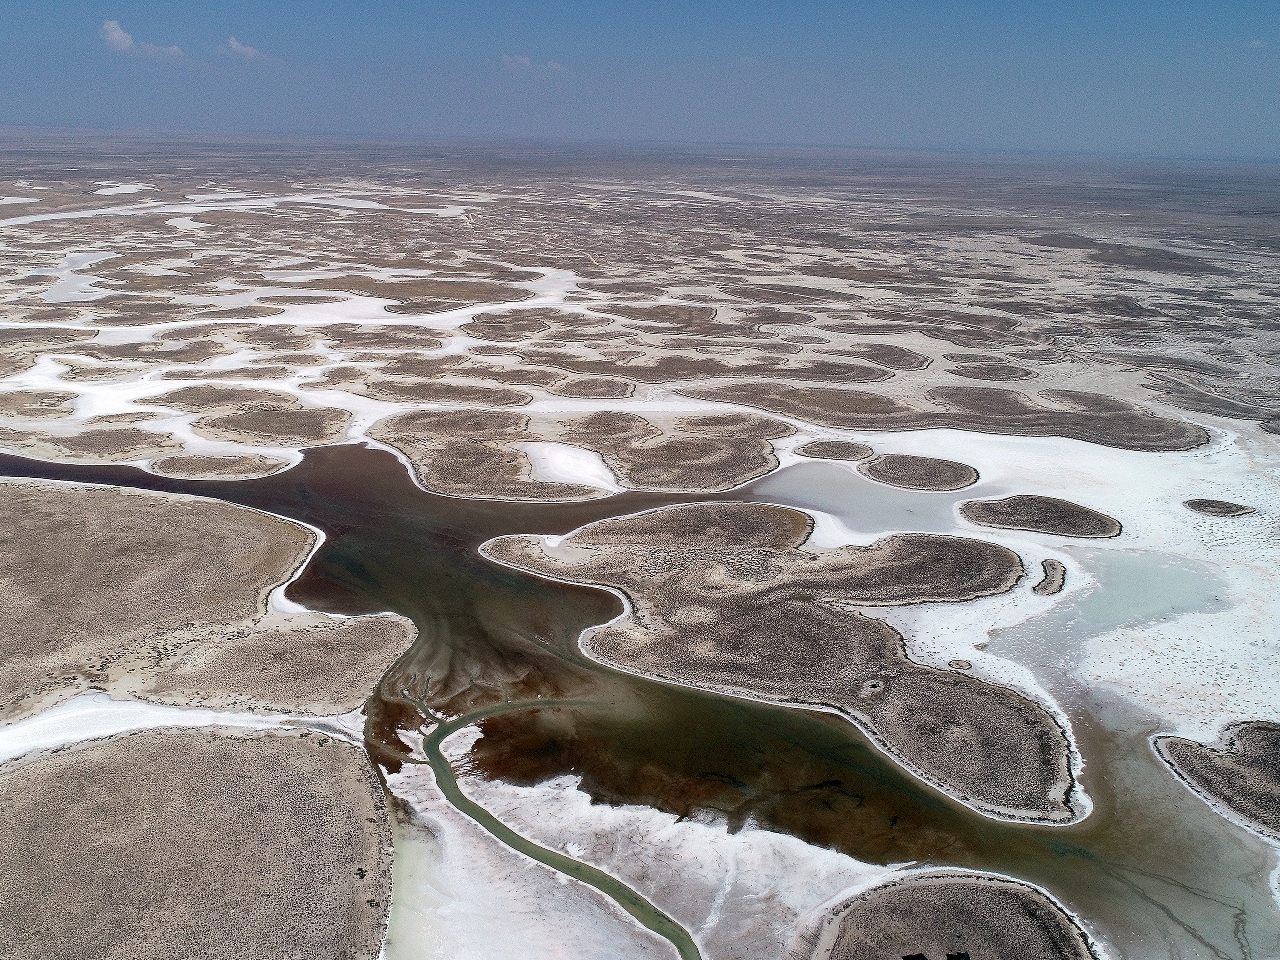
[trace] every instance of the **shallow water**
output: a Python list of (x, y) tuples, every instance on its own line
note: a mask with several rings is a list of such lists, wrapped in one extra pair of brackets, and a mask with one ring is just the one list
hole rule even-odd
[(868, 479), (849, 466), (826, 462), (808, 462), (788, 466), (751, 485), (749, 497), (753, 500), (821, 511), (837, 517), (851, 530), (865, 534), (899, 531), (938, 533), (957, 533), (962, 527), (955, 507), (969, 499), (999, 496), (1006, 492), (1002, 487), (982, 481), (958, 491), (942, 492), (905, 490)]
[[(575, 706), (545, 706), (489, 717), (472, 755), (480, 773), (527, 784), (566, 774), (582, 775), (582, 788), (600, 801), (648, 804), (678, 814), (713, 810), (735, 826), (748, 821), (877, 863), (913, 861), (1007, 872), (1040, 884), (1085, 918), (1118, 958), (1280, 956), (1280, 918), (1268, 883), (1276, 852), (1215, 814), (1160, 765), (1145, 742), (1153, 722), (1128, 706), (1059, 687), (1087, 762), (1083, 781), (1096, 802), (1093, 814), (1079, 825), (1053, 828), (990, 821), (915, 781), (870, 745), (851, 724), (830, 715), (753, 703), (644, 680), (588, 662), (576, 647), (581, 629), (617, 615), (620, 601), (605, 591), (550, 583), (486, 562), (475, 552), (479, 542), (507, 533), (563, 533), (591, 520), (691, 498), (633, 494), (576, 504), (519, 504), (451, 499), (421, 492), (392, 455), (356, 446), (310, 450), (298, 468), (256, 481), (178, 481), (123, 467), (76, 467), (0, 457), (0, 472), (209, 495), (302, 520), (326, 532), (326, 543), (287, 594), (307, 606), (343, 612), (397, 611), (415, 620), (421, 638), (390, 671), (368, 706), (367, 744), (375, 758), (393, 768), (403, 758), (394, 728), (416, 729), (421, 719), (415, 703), (456, 715), (506, 701), (573, 698)], [(833, 465), (806, 463), (739, 492), (731, 498), (779, 501), (781, 480), (793, 498), (801, 480), (815, 509), (845, 513), (854, 529), (937, 529), (958, 500), (992, 493), (979, 486), (951, 494), (922, 494), (883, 487)], [(1094, 626), (1119, 616), (1102, 595), (1078, 617)], [(1072, 642), (1070, 630), (1049, 624), (1040, 626), (1042, 650)], [(1142, 616), (1160, 616), (1164, 600), (1153, 596)], [(914, 524), (902, 525), (911, 500)]]
[(1227, 586), (1209, 565), (1185, 558), (1152, 551), (1068, 547), (1066, 552), (1071, 553), (1094, 581), (1088, 588), (1063, 600), (1043, 615), (1032, 618), (1009, 629), (992, 631), (988, 652), (1014, 660), (1042, 673), (1073, 664), (1087, 639), (1120, 627), (1169, 620), (1186, 613), (1220, 611), (1230, 607), (1225, 599)]

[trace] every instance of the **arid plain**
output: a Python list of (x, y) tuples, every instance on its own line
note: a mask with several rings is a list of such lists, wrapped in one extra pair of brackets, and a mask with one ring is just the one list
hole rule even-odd
[(1264, 169), (836, 157), (366, 150), (0, 143), (0, 549), (5, 561), (0, 651), (0, 937), (14, 957), (757, 958), (1258, 958), (1280, 954), (1280, 312), (1280, 178)]

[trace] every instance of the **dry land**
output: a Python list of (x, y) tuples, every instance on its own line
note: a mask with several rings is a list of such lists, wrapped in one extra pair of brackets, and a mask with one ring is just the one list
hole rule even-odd
[(912, 873), (857, 893), (824, 910), (819, 922), (793, 945), (789, 960), (871, 960), (960, 957), (1029, 960), (1093, 960), (1097, 956), (1081, 927), (1045, 894), (1029, 884), (991, 875), (948, 871)]
[(933, 491), (953, 491), (975, 484), (979, 477), (978, 472), (970, 466), (958, 462), (927, 457), (895, 454), (888, 454), (859, 464), (858, 469), (865, 475), (880, 482), (907, 489)]
[(968, 501), (960, 506), (960, 514), (970, 522), (989, 527), (1024, 530), (1064, 536), (1087, 538), (1112, 538), (1120, 535), (1122, 527), (1119, 521), (1097, 511), (1060, 499), (1036, 495), (1017, 495), (997, 500)]
[(362, 704), (385, 669), (412, 643), (415, 633), (409, 621), (390, 615), (356, 619), (267, 613), (267, 594), (296, 571), (314, 546), (314, 534), (296, 523), (219, 501), (50, 482), (0, 481), (0, 552), (8, 575), (0, 606), (7, 627), (0, 642), (0, 718), (15, 719), (87, 689), (106, 689), (176, 702), (198, 701), (244, 708), (290, 706), (307, 712), (341, 713)]
[(361, 748), (322, 735), (162, 729), (117, 736), (10, 762), (0, 769), (0, 941), (11, 960), (138, 960), (157, 957), (198, 957), (221, 960), (307, 957), (316, 960), (372, 960), (379, 955), (391, 894), (391, 836), (383, 792)]
[(1188, 786), (1216, 806), (1224, 807), (1239, 816), (1254, 829), (1276, 842), (1280, 842), (1280, 723), (1250, 722), (1236, 725), (1225, 732), (1219, 744), (1212, 746), (1177, 737), (1157, 737), (1154, 742), (1158, 754)]

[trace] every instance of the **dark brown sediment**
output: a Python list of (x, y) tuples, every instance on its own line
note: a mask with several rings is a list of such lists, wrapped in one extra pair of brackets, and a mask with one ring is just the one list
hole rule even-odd
[(957, 957), (1033, 960), (1095, 960), (1098, 956), (1084, 931), (1062, 908), (1036, 887), (1007, 877), (954, 871), (921, 871), (908, 874), (856, 893), (823, 910), (790, 948), (787, 960), (881, 960), (922, 956), (930, 958)]
[(1112, 538), (1120, 535), (1122, 528), (1120, 522), (1104, 514), (1068, 501), (1037, 495), (1016, 495), (996, 500), (973, 500), (961, 504), (959, 509), (962, 516), (973, 523), (990, 527), (1024, 530), (1063, 536), (1086, 538)]
[(858, 471), (877, 481), (906, 489), (928, 491), (953, 491), (975, 484), (979, 478), (978, 471), (969, 465), (953, 461), (913, 455), (887, 454), (859, 464)]
[(1066, 568), (1060, 561), (1050, 558), (1042, 561), (1042, 579), (1032, 589), (1037, 595), (1048, 596), (1057, 594), (1062, 590), (1065, 583), (1066, 573)]
[(1216, 806), (1224, 807), (1239, 816), (1256, 831), (1280, 844), (1280, 724), (1257, 721), (1236, 724), (1224, 731), (1217, 745), (1212, 746), (1177, 737), (1165, 736), (1152, 739), (1156, 752), (1189, 787)]
[(0, 941), (9, 960), (91, 960), (175, 956), (231, 960), (302, 956), (326, 960), (372, 960), (379, 955), (391, 900), (391, 831), (383, 792), (361, 748), (316, 733), (161, 729), (118, 735), (0, 765), (0, 830), (5, 838), (0, 863)]

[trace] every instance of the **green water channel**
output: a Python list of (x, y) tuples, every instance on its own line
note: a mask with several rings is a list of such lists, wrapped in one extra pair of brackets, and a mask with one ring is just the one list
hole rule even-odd
[[(581, 789), (601, 803), (645, 804), (681, 816), (715, 814), (734, 828), (749, 823), (840, 851), (864, 862), (955, 866), (1011, 874), (1042, 886), (1081, 917), (1117, 960), (1156, 958), (1263, 958), (1280, 956), (1280, 919), (1269, 883), (1277, 853), (1260, 839), (1217, 816), (1161, 766), (1146, 743), (1156, 720), (1131, 705), (1104, 700), (1091, 690), (1060, 687), (1052, 691), (1067, 708), (1086, 763), (1082, 779), (1096, 806), (1088, 819), (1068, 827), (1050, 827), (992, 821), (912, 779), (838, 716), (741, 700), (649, 681), (604, 667), (584, 657), (576, 644), (582, 630), (619, 614), (620, 601), (607, 591), (543, 581), (483, 560), (476, 547), (492, 537), (512, 533), (562, 534), (587, 522), (687, 498), (628, 494), (580, 504), (523, 504), (432, 496), (417, 488), (391, 455), (355, 446), (311, 450), (301, 465), (275, 477), (240, 482), (170, 480), (123, 467), (75, 467), (0, 457), (0, 473), (95, 482), (213, 496), (307, 522), (326, 532), (326, 543), (287, 594), (312, 608), (351, 613), (393, 610), (414, 620), (420, 639), (387, 673), (367, 708), (370, 755), (390, 768), (409, 761), (396, 731), (418, 731), (430, 713), (476, 724), (482, 733), (468, 756), (469, 771), (526, 786), (564, 775), (581, 777)], [(501, 841), (604, 892), (661, 936), (689, 934), (656, 927), (671, 919), (614, 878), (519, 837), (462, 794), (437, 749), (431, 764), (450, 801)], [(778, 474), (764, 499), (779, 500)], [(435, 729), (436, 747), (448, 733)]]
[[(423, 737), (422, 746), (439, 788), (448, 802), (510, 848), (570, 877), (593, 887), (614, 901), (642, 925), (673, 944), (682, 960), (701, 960), (701, 954), (688, 932), (678, 923), (620, 880), (600, 870), (533, 842), (508, 827), (484, 808), (467, 797), (458, 785), (451, 764), (442, 752), (442, 743), (452, 734), (483, 719), (532, 708), (528, 703), (506, 703), (485, 708), (451, 720), (428, 715), (427, 719), (436, 725)], [(572, 702), (548, 702), (541, 707), (573, 706)]]

